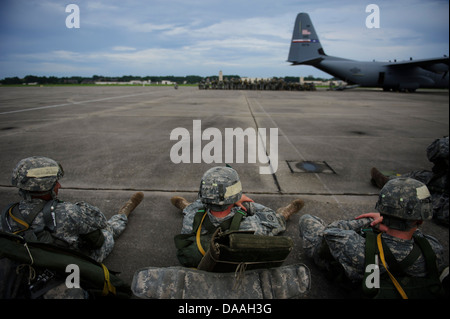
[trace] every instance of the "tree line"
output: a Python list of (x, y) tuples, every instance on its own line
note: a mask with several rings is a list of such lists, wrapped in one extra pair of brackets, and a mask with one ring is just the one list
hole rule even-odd
[[(218, 75), (215, 75), (204, 77), (196, 75), (178, 76), (168, 75), (170, 76), (138, 76), (126, 75), (119, 77), (111, 77), (98, 75), (94, 75), (91, 77), (73, 76), (69, 77), (43, 76), (28, 75), (22, 78), (16, 77), (7, 77), (1, 80), (0, 83), (4, 85), (18, 85), (34, 83), (35, 84), (92, 84), (96, 82), (121, 82), (128, 83), (132, 81), (151, 81), (151, 83), (160, 83), (164, 80), (181, 84), (185, 83), (188, 84), (197, 84), (203, 80), (208, 78), (211, 80), (218, 79)], [(280, 78), (287, 82), (299, 82), (299, 77), (286, 76), (288, 77)], [(314, 81), (327, 80), (329, 79), (315, 78), (312, 75), (304, 78), (305, 81)], [(224, 79), (240, 79), (240, 75), (223, 75)]]

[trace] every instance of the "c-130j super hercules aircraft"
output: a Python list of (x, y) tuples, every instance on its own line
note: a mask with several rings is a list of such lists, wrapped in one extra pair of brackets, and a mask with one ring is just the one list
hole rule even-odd
[(367, 87), (380, 87), (387, 91), (392, 90), (408, 91), (413, 92), (419, 88), (449, 88), (449, 57), (405, 61), (403, 62), (364, 62), (335, 57), (326, 55), (321, 45), (308, 13), (299, 13), (295, 22), (288, 60), (293, 65), (310, 65), (334, 76), (346, 82), (354, 87), (356, 86)]

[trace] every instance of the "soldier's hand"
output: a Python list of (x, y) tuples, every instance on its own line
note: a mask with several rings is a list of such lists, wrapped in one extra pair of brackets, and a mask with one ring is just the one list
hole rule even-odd
[(253, 200), (248, 197), (247, 196), (243, 194), (241, 198), (238, 202), (235, 203), (235, 205), (240, 207), (241, 208), (245, 211), (247, 211), (247, 207), (246, 209), (242, 204), (244, 202), (253, 202)]
[(382, 224), (383, 218), (380, 214), (381, 213), (374, 212), (369, 213), (363, 214), (355, 218), (356, 219), (366, 218), (370, 218), (374, 220), (370, 223), (370, 226), (376, 228), (380, 231), (382, 232), (386, 232), (388, 229), (388, 227), (386, 225)]

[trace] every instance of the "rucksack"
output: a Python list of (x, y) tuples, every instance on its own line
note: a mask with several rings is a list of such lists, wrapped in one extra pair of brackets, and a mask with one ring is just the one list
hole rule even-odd
[(28, 241), (20, 236), (0, 231), (0, 299), (39, 299), (48, 291), (58, 285), (66, 283), (67, 276), (66, 269), (67, 265), (75, 265), (79, 268), (80, 282), (80, 287), (88, 293), (88, 298), (112, 297), (119, 298), (131, 298), (131, 288), (119, 278), (116, 273), (111, 271), (103, 264), (77, 251), (47, 243)]
[[(413, 236), (414, 244), (412, 251), (402, 261), (398, 262), (388, 247), (382, 240), (381, 233), (377, 234), (370, 230), (365, 232), (366, 236), (365, 263), (365, 274), (362, 284), (363, 292), (369, 297), (379, 299), (396, 299), (400, 298), (407, 299), (430, 299), (441, 298), (445, 295), (444, 288), (439, 278), (436, 260), (436, 256), (431, 246), (426, 238), (415, 235)], [(386, 273), (381, 274), (379, 278), (379, 287), (375, 287), (371, 288), (367, 287), (367, 280), (368, 276), (373, 275), (373, 271), (368, 271), (368, 265), (372, 265), (376, 264), (375, 257), (377, 254), (384, 265), (388, 264)], [(427, 275), (424, 277), (414, 277), (406, 274), (405, 270), (414, 263), (421, 254), (423, 254), (426, 262)]]
[[(190, 234), (182, 234), (176, 235), (174, 239), (177, 250), (177, 257), (181, 264), (186, 267), (196, 268), (207, 271), (214, 272), (233, 272), (237, 270), (277, 267), (283, 263), (293, 248), (293, 241), (288, 237), (280, 236), (254, 235), (252, 231), (239, 231), (241, 221), (246, 216), (246, 212), (238, 210), (233, 217), (224, 221), (218, 226), (214, 226), (207, 216), (206, 210), (201, 209), (196, 212), (193, 223), (193, 232)], [(201, 235), (202, 226), (209, 232), (205, 235)]]
[[(183, 266), (196, 268), (198, 266), (210, 244), (211, 239), (216, 229), (220, 228), (223, 230), (238, 230), (242, 219), (246, 213), (242, 211), (240, 211), (233, 216), (233, 218), (228, 219), (223, 222), (217, 227), (212, 224), (209, 218), (205, 218), (207, 214), (206, 209), (199, 209), (194, 217), (192, 234), (179, 234), (174, 237), (175, 245), (177, 249), (177, 257), (179, 261)], [(208, 234), (200, 236), (199, 230), (201, 231), (202, 224), (205, 229), (208, 229)]]

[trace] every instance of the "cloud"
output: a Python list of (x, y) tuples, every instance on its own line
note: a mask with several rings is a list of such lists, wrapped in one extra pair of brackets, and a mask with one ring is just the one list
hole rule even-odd
[[(1, 43), (0, 60), (5, 67), (0, 69), (0, 78), (7, 76), (23, 76), (34, 70), (48, 70), (47, 76), (59, 66), (62, 73), (79, 70), (78, 75), (90, 75), (91, 70), (101, 70), (95, 74), (134, 74), (155, 75), (168, 73), (209, 75), (216, 72), (221, 67), (251, 76), (289, 75), (303, 72), (301, 67), (288, 67), (287, 58), (295, 17), (298, 12), (309, 12), (326, 54), (357, 60), (383, 60), (433, 57), (448, 53), (448, 1), (431, 0), (427, 1), (420, 0), (378, 1), (381, 17), (381, 29), (367, 29), (365, 25), (367, 4), (351, 0), (315, 2), (261, 0), (257, 3), (237, 0), (220, 1), (212, 0), (205, 1), (195, 0), (188, 2), (177, 0), (153, 0), (144, 6), (141, 1), (97, 0), (76, 0), (80, 7), (81, 29), (65, 29), (65, 4), (55, 0), (32, 2), (20, 0), (3, 0), (1, 8), (7, 10), (9, 14), (0, 13), (0, 39)], [(313, 75), (318, 72), (311, 67), (307, 67)]]
[(171, 24), (165, 24), (143, 23), (138, 23), (131, 21), (127, 21), (123, 20), (118, 24), (123, 26), (127, 28), (130, 32), (142, 32), (147, 33), (159, 31), (171, 30), (175, 28), (175, 26)]
[[(258, 17), (239, 19), (229, 19), (223, 20), (205, 27), (186, 31), (189, 32), (193, 31), (191, 36), (198, 37), (216, 37), (214, 38), (226, 37), (247, 36), (245, 37), (253, 36), (272, 37), (286, 39), (290, 39), (290, 31), (286, 30), (286, 21), (287, 15), (281, 15), (283, 16), (269, 17)], [(293, 26), (293, 21), (288, 24)], [(289, 14), (290, 18), (294, 15)]]
[(123, 46), (115, 46), (111, 49), (114, 51), (136, 51), (137, 49), (133, 47)]

